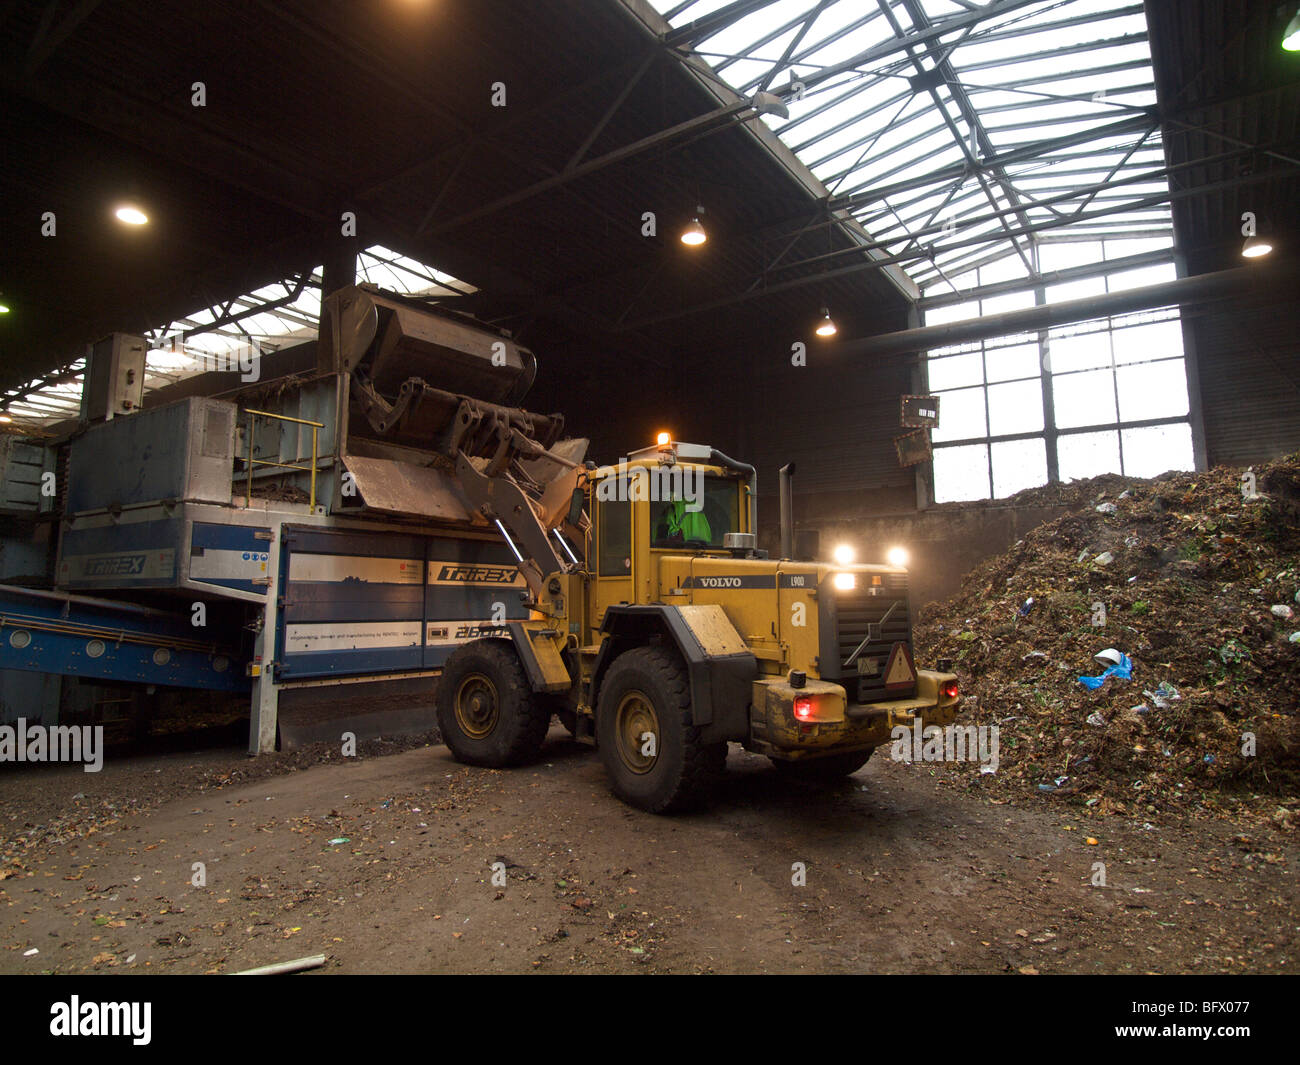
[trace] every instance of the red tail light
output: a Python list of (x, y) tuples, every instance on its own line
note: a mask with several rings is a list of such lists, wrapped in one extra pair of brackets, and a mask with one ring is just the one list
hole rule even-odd
[(803, 720), (807, 720), (813, 716), (813, 700), (808, 697), (799, 697), (794, 700), (793, 709), (795, 717)]
[(959, 693), (958, 682), (955, 680), (944, 681), (940, 686), (940, 696), (947, 698), (956, 698)]

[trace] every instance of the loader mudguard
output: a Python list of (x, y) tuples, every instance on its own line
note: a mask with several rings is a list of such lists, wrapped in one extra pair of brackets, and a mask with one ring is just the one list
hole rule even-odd
[(617, 656), (626, 650), (651, 643), (657, 637), (674, 645), (685, 663), (690, 683), (692, 725), (704, 729), (703, 741), (742, 740), (748, 737), (752, 683), (758, 674), (757, 661), (719, 605), (614, 605), (606, 610), (600, 629), (606, 636), (593, 669), (592, 702), (596, 702), (605, 671)]
[(558, 694), (568, 691), (573, 684), (561, 653), (563, 642), (557, 640), (554, 630), (539, 628), (516, 621), (506, 624), (507, 631), (524, 668), (530, 687), (535, 693)]

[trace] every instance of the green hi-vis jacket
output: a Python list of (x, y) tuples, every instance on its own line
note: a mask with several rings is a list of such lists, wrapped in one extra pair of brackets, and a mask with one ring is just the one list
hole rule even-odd
[(695, 540), (711, 543), (712, 537), (710, 524), (702, 510), (688, 511), (684, 500), (678, 499), (673, 501), (667, 512), (666, 517), (669, 537), (681, 536), (685, 540)]

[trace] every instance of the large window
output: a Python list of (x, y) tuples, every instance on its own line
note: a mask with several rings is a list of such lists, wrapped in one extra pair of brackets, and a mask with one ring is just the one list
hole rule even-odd
[[(1111, 472), (1143, 477), (1194, 466), (1186, 374), (1177, 310), (1140, 313), (931, 351), (927, 360), (928, 388), (940, 396), (941, 425), (934, 433), (934, 494), (937, 502), (1004, 497), (1054, 479), (1066, 481)], [(1038, 280), (1031, 280), (1019, 257), (1008, 256), (926, 291), (923, 306), (926, 325), (941, 324), (1172, 280), (1175, 275), (1169, 239), (1050, 242), (1039, 247)]]

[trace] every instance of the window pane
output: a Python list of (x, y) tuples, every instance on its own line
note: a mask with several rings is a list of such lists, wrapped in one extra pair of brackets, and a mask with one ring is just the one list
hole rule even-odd
[(1002, 498), (1027, 488), (1040, 486), (1047, 482), (1046, 443), (1040, 438), (1031, 440), (1009, 441), (991, 444), (994, 498)]
[(1113, 371), (1108, 369), (1054, 376), (1052, 380), (1056, 426), (1063, 428), (1112, 423), (1117, 420), (1113, 378)]
[(1100, 242), (1090, 241), (1066, 242), (1044, 244), (1039, 249), (1039, 257), (1040, 269), (1045, 272), (1100, 263), (1103, 259), (1103, 249)]
[(1171, 425), (1123, 430), (1124, 462), (1126, 475), (1140, 477), (1152, 477), (1169, 470), (1191, 471), (1194, 466), (1190, 425), (1184, 423)]
[(1157, 359), (1183, 355), (1181, 322), (1174, 320), (1114, 330), (1112, 335), (1116, 362), (1123, 363)]
[(924, 324), (928, 326), (933, 325), (945, 324), (957, 321), (979, 318), (980, 313), (978, 300), (965, 303), (928, 309), (924, 314)]
[(1115, 240), (1109, 240), (1105, 242), (1106, 259), (1111, 260), (1152, 251), (1166, 249), (1172, 249), (1172, 237), (1166, 238), (1150, 238)]
[(1050, 369), (1056, 373), (1111, 366), (1109, 338), (1106, 332), (1099, 332), (1075, 336), (1049, 337), (1048, 344)]
[(722, 548), (724, 535), (738, 530), (738, 499), (737, 482), (733, 479), (709, 475), (704, 478), (704, 490), (702, 498), (695, 494), (697, 488), (684, 477), (676, 477), (670, 468), (661, 467), (649, 507), (649, 524), (652, 548), (672, 548), (686, 545), (693, 541), (701, 542), (715, 548)]
[(1062, 481), (1087, 478), (1106, 473), (1120, 473), (1120, 463), (1118, 434), (1113, 431), (1096, 433), (1061, 435), (1057, 442), (1059, 475)]
[(983, 373), (980, 354), (976, 352), (942, 358), (933, 358), (928, 361), (929, 387), (933, 392), (983, 383)]
[(992, 349), (986, 352), (985, 358), (988, 380), (992, 382), (1034, 377), (1038, 377), (1040, 373), (1038, 344), (1034, 343)]
[(998, 260), (981, 267), (979, 271), (980, 284), (989, 284), (1027, 278), (1027, 271), (1024, 263), (1017, 254), (1010, 254)]
[(1095, 277), (1049, 286), (1045, 290), (1047, 304), (1055, 304), (1105, 293), (1105, 280), (1101, 277)]
[(1134, 421), (1186, 415), (1189, 411), (1185, 367), (1182, 358), (1164, 361), (1120, 367), (1117, 372), (1121, 421)]
[[(631, 503), (610, 501), (600, 503), (599, 544), (600, 558), (598, 576), (630, 576), (631, 532)], [(626, 481), (621, 484), (621, 494), (627, 495)]]
[(1176, 268), (1172, 262), (1108, 275), (1108, 291), (1113, 292), (1176, 280)]
[(1035, 306), (1035, 298), (1032, 291), (1019, 291), (988, 298), (981, 301), (981, 315), (986, 316), (1013, 310), (1017, 310), (1029, 308)]
[(989, 498), (988, 473), (988, 447), (983, 444), (934, 449), (935, 502), (946, 502)]
[(988, 404), (990, 427), (990, 435), (994, 436), (1039, 431), (1043, 429), (1042, 393), (1040, 380), (1034, 380), (994, 385), (988, 387)]
[(932, 440), (937, 441), (968, 439), (987, 435), (984, 401), (984, 390), (980, 388), (972, 388), (942, 393), (940, 409), (940, 426), (932, 432)]

